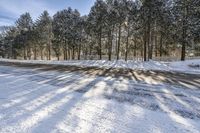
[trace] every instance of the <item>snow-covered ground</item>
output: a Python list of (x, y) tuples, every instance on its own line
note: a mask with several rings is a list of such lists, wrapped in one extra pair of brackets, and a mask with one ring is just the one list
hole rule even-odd
[[(6, 66), (0, 66), (0, 133), (49, 133), (82, 132), (100, 132), (104, 133), (106, 132), (149, 133), (200, 133), (200, 91), (197, 87), (196, 89), (185, 88), (162, 83), (154, 84), (141, 83), (134, 80), (125, 79), (122, 77), (115, 77), (93, 76), (73, 71), (75, 72), (67, 71), (61, 72), (54, 70), (44, 71), (36, 69)], [(59, 62), (50, 62), (54, 64)]]
[(65, 65), (69, 65), (85, 67), (93, 67), (112, 68), (125, 68), (141, 70), (152, 70), (171, 71), (177, 71), (187, 73), (200, 74), (200, 67), (194, 67), (190, 67), (190, 65), (198, 65), (200, 66), (200, 59), (196, 59), (184, 61), (166, 62), (152, 61), (146, 62), (138, 61), (134, 61), (130, 60), (126, 62), (127, 61), (122, 60), (116, 61), (117, 60), (112, 61), (102, 60), (85, 60), (77, 61), (79, 60), (61, 61), (53, 61), (35, 60), (18, 60), (4, 59), (0, 59), (0, 62), (13, 62), (26, 63), (48, 64)]

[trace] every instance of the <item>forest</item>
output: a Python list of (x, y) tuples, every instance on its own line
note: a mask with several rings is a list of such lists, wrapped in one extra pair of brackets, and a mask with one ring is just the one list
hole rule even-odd
[(31, 15), (27, 12), (23, 14), (16, 20), (15, 25), (9, 26), (2, 26), (0, 34), (0, 57), (16, 59), (32, 60), (85, 60), (96, 59), (100, 60), (104, 59), (109, 60), (129, 60), (140, 59), (144, 61), (164, 57), (178, 57), (181, 61), (185, 60), (187, 56), (200, 56), (200, 0), (114, 0), (96, 0), (95, 4), (92, 7), (89, 14), (82, 16), (77, 9), (73, 9), (69, 7), (60, 11), (52, 16), (46, 10), (35, 20), (32, 19)]

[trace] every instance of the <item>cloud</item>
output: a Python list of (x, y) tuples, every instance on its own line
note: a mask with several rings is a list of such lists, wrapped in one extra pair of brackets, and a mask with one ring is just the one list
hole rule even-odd
[(46, 10), (52, 15), (57, 11), (50, 8), (49, 8), (48, 4), (44, 2), (36, 0), (32, 1), (34, 0), (1, 0), (0, 3), (0, 25), (5, 25), (13, 24), (20, 15), (26, 12), (29, 12), (34, 20), (36, 20), (41, 13), (45, 10)]
[(1, 10), (8, 12), (13, 16), (18, 16), (26, 12), (29, 12), (32, 16), (34, 19), (38, 17), (38, 15), (44, 11), (44, 10), (48, 10), (50, 13), (55, 12), (55, 11), (50, 8), (48, 8), (48, 4), (42, 1), (43, 0), (38, 1), (40, 0), (8, 0), (10, 1), (6, 0), (1, 0), (0, 2), (0, 6)]
[(44, 10), (47, 10), (52, 17), (57, 11), (61, 10), (70, 6), (74, 9), (78, 9), (82, 15), (83, 15), (87, 14), (90, 10), (90, 8), (93, 4), (95, 0), (0, 0), (0, 26), (3, 25), (13, 25), (14, 23), (20, 15), (26, 12), (29, 12), (34, 21), (35, 20), (36, 20)]
[(11, 17), (2, 15), (0, 13), (0, 26), (3, 25), (7, 26), (13, 24), (16, 19), (16, 18)]
[(15, 20), (15, 18), (7, 16), (1, 15), (0, 14), (0, 19), (11, 20)]

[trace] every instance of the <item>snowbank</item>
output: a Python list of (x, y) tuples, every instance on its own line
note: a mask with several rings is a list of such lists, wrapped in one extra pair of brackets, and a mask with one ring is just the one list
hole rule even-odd
[(66, 65), (84, 67), (91, 67), (110, 68), (125, 68), (137, 70), (151, 70), (170, 71), (175, 71), (187, 73), (200, 74), (200, 68), (198, 67), (190, 67), (193, 66), (199, 66), (200, 64), (200, 59), (189, 60), (185, 61), (167, 62), (152, 61), (152, 60), (148, 62), (136, 61), (130, 60), (126, 62), (127, 61), (121, 60), (108, 61), (106, 60), (79, 60), (59, 61), (55, 61), (37, 60), (18, 60), (4, 59), (0, 59), (0, 62), (11, 62), (16, 63), (14, 62), (21, 63), (42, 64), (62, 65)]
[(200, 73), (200, 66), (199, 68), (200, 64), (200, 59), (192, 59), (194, 60), (181, 61), (171, 62), (169, 65), (169, 67), (177, 71), (188, 71), (196, 73), (194, 72), (199, 73)]

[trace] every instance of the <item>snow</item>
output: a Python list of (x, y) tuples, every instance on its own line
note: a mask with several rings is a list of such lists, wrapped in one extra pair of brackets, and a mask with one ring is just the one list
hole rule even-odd
[(64, 65), (78, 66), (83, 67), (92, 67), (111, 68), (124, 68), (142, 70), (151, 70), (170, 71), (176, 71), (185, 73), (200, 74), (200, 67), (195, 68), (194, 67), (190, 67), (190, 65), (198, 65), (200, 66), (200, 59), (196, 59), (183, 61), (165, 62), (153, 61), (151, 60), (148, 62), (137, 61), (129, 60), (127, 62), (123, 60), (115, 60), (111, 61), (103, 60), (79, 60), (59, 61), (53, 61), (35, 60), (18, 60), (4, 59), (0, 59), (0, 62), (13, 62), (24, 63), (43, 64)]
[[(195, 73), (200, 74), (200, 64), (200, 59), (192, 59), (194, 60), (189, 60), (182, 62), (184, 61), (178, 61), (170, 63), (169, 67), (170, 65), (170, 69), (171, 68), (177, 71), (181, 71), (182, 72), (187, 71)], [(195, 68), (191, 67), (192, 66), (199, 66), (199, 67)]]
[[(44, 71), (36, 69), (28, 68), (5, 66), (0, 66), (0, 133), (36, 133), (40, 132), (53, 133), (78, 132), (119, 132), (136, 133), (140, 132), (145, 133), (169, 133), (173, 132), (180, 133), (200, 133), (200, 93), (199, 89), (193, 89), (176, 86), (158, 82), (157, 84), (142, 83), (129, 79), (99, 76), (93, 76), (76, 72), (67, 71), (61, 72), (54, 70), (48, 71)], [(151, 67), (152, 62), (145, 65)], [(61, 63), (52, 61), (46, 63)], [(70, 62), (64, 63), (71, 64), (74, 62)]]

